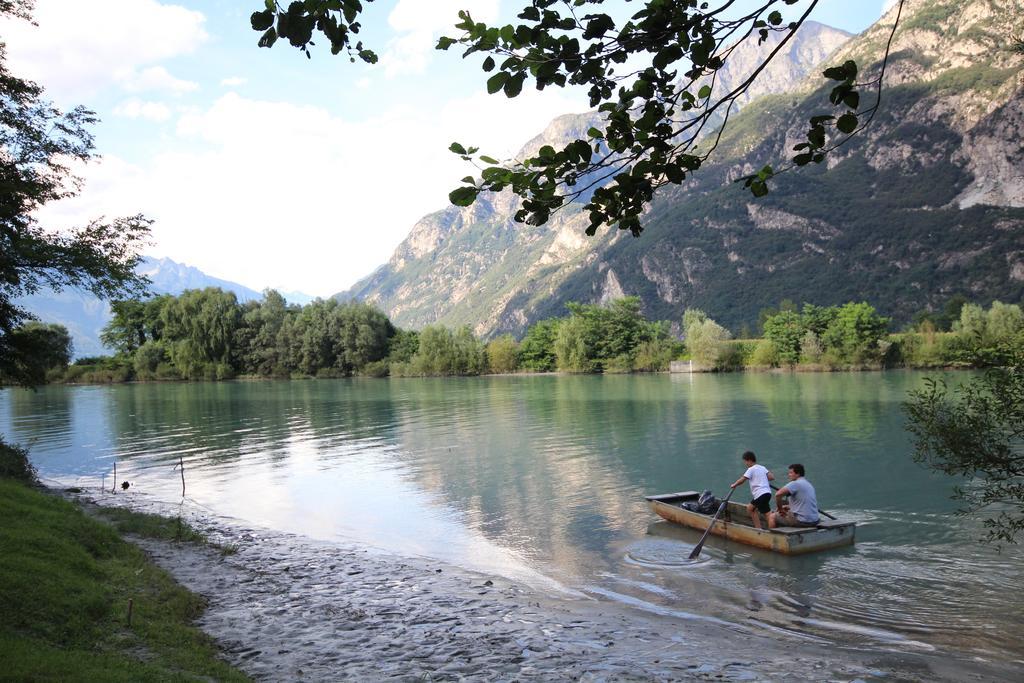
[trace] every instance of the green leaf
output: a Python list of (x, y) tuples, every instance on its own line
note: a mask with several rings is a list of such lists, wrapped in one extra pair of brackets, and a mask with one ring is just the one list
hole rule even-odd
[(675, 184), (680, 184), (685, 180), (686, 174), (678, 165), (669, 165), (664, 168), (664, 175), (669, 181)]
[(480, 156), (480, 160), (488, 164), (497, 165), (499, 162), (495, 159), (489, 156), (483, 155)]
[(836, 122), (836, 127), (841, 133), (850, 134), (855, 130), (858, 124), (858, 117), (852, 113), (848, 113), (839, 117), (839, 118)]
[(615, 28), (615, 23), (609, 15), (605, 14), (600, 14), (591, 16), (590, 21), (587, 25), (582, 39), (588, 40), (596, 38), (600, 38), (604, 36), (606, 32)]
[(525, 20), (536, 21), (540, 21), (540, 15), (539, 10), (535, 7), (525, 7), (518, 17)]
[(461, 144), (457, 142), (452, 142), (449, 148), (450, 151), (457, 154), (464, 155), (466, 154), (466, 150)]
[(818, 126), (809, 130), (807, 134), (807, 137), (812, 147), (818, 149), (824, 147), (825, 143), (825, 132), (823, 127)]
[(509, 76), (507, 72), (502, 71), (495, 74), (487, 80), (487, 88), (488, 94), (494, 94), (501, 90), (505, 84)]
[(672, 63), (678, 60), (683, 56), (683, 52), (680, 46), (675, 43), (670, 43), (658, 52), (652, 60), (652, 65), (657, 69), (662, 70)]
[(253, 30), (260, 31), (265, 31), (273, 25), (274, 21), (274, 12), (269, 9), (264, 11), (252, 13), (250, 20)]
[(439, 39), (435, 49), (440, 50), (446, 50), (453, 45), (457, 43), (457, 40), (449, 37), (442, 36)]
[(271, 48), (278, 38), (275, 28), (271, 27), (261, 36), (258, 42), (258, 47)]
[(855, 91), (852, 91), (845, 94), (842, 99), (843, 103), (848, 107), (855, 110), (859, 107), (859, 93)]
[(449, 193), (449, 199), (452, 204), (456, 206), (465, 207), (472, 205), (475, 201), (479, 193), (478, 188), (470, 186), (471, 187), (461, 187), (454, 190)]
[(708, 98), (711, 94), (712, 90), (709, 85), (703, 85), (698, 91), (698, 99), (704, 99)]
[(826, 78), (833, 80), (843, 81), (847, 80), (846, 70), (841, 66), (839, 67), (831, 67), (826, 69), (823, 73)]
[(525, 73), (521, 73), (510, 77), (504, 82), (504, 92), (507, 98), (514, 98), (520, 94), (525, 77)]
[(494, 59), (489, 55), (483, 62), (482, 68), (485, 72), (489, 72), (493, 70), (495, 63)]

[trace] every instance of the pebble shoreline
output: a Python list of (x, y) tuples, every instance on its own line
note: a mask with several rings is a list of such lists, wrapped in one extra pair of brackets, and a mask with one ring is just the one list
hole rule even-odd
[(528, 586), (420, 558), (402, 558), (367, 549), (271, 531), (138, 495), (71, 495), (85, 505), (128, 507), (137, 511), (182, 517), (216, 544), (238, 550), (226, 555), (212, 547), (128, 537), (188, 589), (204, 597), (209, 605), (197, 625), (217, 641), (228, 661), (257, 680), (277, 681), (480, 680), (678, 681), (683, 680), (775, 681), (799, 679), (823, 681), (1011, 681), (1012, 669), (913, 653), (849, 650), (813, 639), (748, 627), (655, 615), (617, 603), (585, 596), (553, 595)]

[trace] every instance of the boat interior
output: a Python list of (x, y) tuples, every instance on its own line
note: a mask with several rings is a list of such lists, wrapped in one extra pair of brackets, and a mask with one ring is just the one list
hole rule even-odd
[[(754, 528), (752, 517), (747, 513), (747, 502), (738, 502), (730, 500), (720, 519), (732, 524), (742, 525)], [(701, 493), (694, 491), (685, 491), (645, 497), (649, 501), (656, 501), (682, 508), (683, 503), (697, 501)], [(850, 525), (850, 522), (835, 521), (822, 517), (817, 527), (780, 527), (770, 530), (772, 533), (797, 534), (812, 532), (818, 529), (827, 529)], [(767, 520), (762, 517), (762, 526), (767, 531)], [(703, 516), (710, 518), (713, 514)], [(703, 514), (695, 512), (690, 511), (694, 514)]]

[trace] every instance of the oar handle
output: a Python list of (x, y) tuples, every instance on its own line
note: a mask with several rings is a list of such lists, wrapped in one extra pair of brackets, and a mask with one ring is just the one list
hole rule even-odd
[[(819, 508), (818, 511), (820, 514), (825, 516), (832, 520), (836, 520), (837, 518), (829, 513)], [(771, 489), (778, 491), (780, 487), (777, 487), (773, 484), (769, 484)]]

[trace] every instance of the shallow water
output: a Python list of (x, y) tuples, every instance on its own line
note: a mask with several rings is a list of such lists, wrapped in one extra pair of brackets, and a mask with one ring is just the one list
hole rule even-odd
[[(914, 651), (947, 650), (1004, 661), (1024, 659), (1020, 548), (997, 551), (977, 541), (984, 533), (979, 521), (953, 515), (952, 480), (915, 466), (899, 405), (925, 375), (895, 372), (853, 374), (535, 377), (257, 382), (82, 387), (0, 391), (0, 432), (26, 445), (43, 477), (90, 487), (111, 486), (113, 465), (134, 490), (167, 500), (181, 499), (179, 462), (184, 462), (187, 499), (215, 513), (320, 539), (354, 541), (409, 555), (426, 556), (555, 590), (580, 591), (663, 614), (761, 626), (828, 642), (861, 643)], [(855, 547), (792, 559), (712, 539), (697, 562), (685, 559), (700, 534), (659, 521), (646, 507), (644, 494), (708, 487), (721, 494), (743, 470), (737, 454), (750, 447), (781, 480), (788, 462), (804, 462), (824, 510), (859, 523)]]

